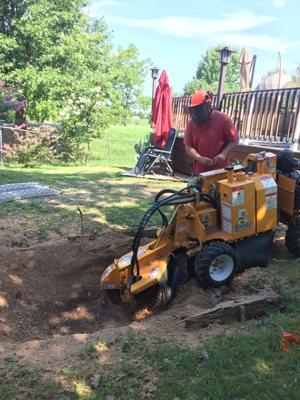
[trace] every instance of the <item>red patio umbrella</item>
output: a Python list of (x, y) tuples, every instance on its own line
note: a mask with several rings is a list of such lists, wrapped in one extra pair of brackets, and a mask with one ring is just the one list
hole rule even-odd
[(156, 89), (152, 109), (152, 116), (151, 120), (155, 127), (154, 138), (154, 142), (160, 147), (164, 147), (166, 143), (168, 137), (168, 133), (171, 127), (172, 119), (172, 93), (167, 73), (164, 69), (161, 74), (159, 79), (159, 83)]

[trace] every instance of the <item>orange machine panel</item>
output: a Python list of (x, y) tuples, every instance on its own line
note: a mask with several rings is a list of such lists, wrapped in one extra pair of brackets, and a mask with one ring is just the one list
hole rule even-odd
[(229, 180), (227, 179), (220, 181), (221, 209), (222, 230), (229, 234), (233, 240), (255, 234), (256, 230), (255, 209), (255, 184), (250, 180), (245, 178), (245, 174), (242, 172), (235, 177)]
[[(202, 189), (203, 193), (209, 194), (212, 195), (212, 194), (211, 190), (213, 185), (215, 185), (217, 189), (218, 193), (220, 188), (219, 183), (221, 180), (225, 179), (227, 175), (227, 171), (223, 168), (219, 169), (218, 169), (201, 173), (199, 174), (198, 179), (202, 180), (203, 181), (203, 185)], [(234, 167), (234, 172), (238, 172), (246, 168), (242, 165), (237, 165), (235, 166)]]
[(277, 182), (278, 186), (278, 200), (279, 208), (291, 215), (293, 215), (294, 209), (294, 205), (296, 181), (293, 179), (281, 174), (278, 174)]
[(275, 229), (277, 225), (277, 185), (271, 174), (254, 174), (250, 179), (255, 183), (256, 195), (255, 197), (256, 201), (256, 219), (257, 233), (263, 232), (271, 229)]

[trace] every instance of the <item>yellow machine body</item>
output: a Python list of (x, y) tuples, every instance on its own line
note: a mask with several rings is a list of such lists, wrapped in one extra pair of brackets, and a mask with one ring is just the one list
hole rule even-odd
[(245, 174), (242, 172), (238, 174), (244, 174), (240, 177), (243, 179), (232, 178), (232, 182), (227, 179), (221, 181), (220, 184), (221, 208), (221, 218), (222, 222), (221, 226), (223, 231), (229, 234), (232, 240), (255, 234), (256, 232), (256, 226), (255, 203), (253, 200), (255, 196), (255, 183), (250, 179), (246, 179)]
[[(196, 190), (189, 190), (195, 199), (193, 203), (177, 205), (168, 226), (164, 229), (159, 229), (157, 233), (157, 239), (147, 245), (139, 247), (137, 258), (137, 264), (130, 273), (132, 252), (131, 252), (116, 260), (102, 274), (100, 283), (101, 289), (118, 289), (124, 298), (133, 296), (158, 283), (162, 279), (170, 261), (171, 254), (178, 249), (183, 249), (189, 258), (203, 249), (207, 243), (218, 241), (226, 243), (233, 243), (243, 238), (254, 237), (268, 231), (274, 230), (277, 225), (277, 185), (275, 181), (276, 175), (276, 156), (270, 152), (267, 156), (267, 162), (258, 162), (256, 171), (249, 173), (243, 173), (241, 165), (230, 172), (223, 169), (200, 174), (197, 180), (201, 183), (202, 193), (208, 194), (216, 191), (218, 195), (218, 207), (214, 207), (206, 202), (199, 200), (199, 195)], [(280, 185), (288, 193), (293, 190), (285, 179), (281, 178)], [(255, 155), (249, 154), (245, 161), (245, 165), (257, 159)], [(284, 201), (284, 206), (289, 209), (288, 201)], [(132, 280), (132, 275), (138, 275), (138, 279)]]

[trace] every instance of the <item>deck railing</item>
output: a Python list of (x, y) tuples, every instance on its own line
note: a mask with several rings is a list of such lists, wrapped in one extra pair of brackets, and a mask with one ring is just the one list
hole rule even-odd
[[(300, 130), (300, 88), (253, 91), (233, 93), (224, 93), (219, 110), (230, 116), (238, 130), (241, 138), (248, 139), (254, 141), (276, 143), (293, 143), (298, 142)], [(189, 118), (188, 108), (191, 98), (188, 96), (183, 97), (173, 98), (173, 127), (180, 132), (184, 132)]]

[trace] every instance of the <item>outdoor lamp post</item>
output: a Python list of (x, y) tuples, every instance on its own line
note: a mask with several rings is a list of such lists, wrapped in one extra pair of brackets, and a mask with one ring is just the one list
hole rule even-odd
[(158, 77), (160, 69), (156, 67), (153, 67), (149, 70), (151, 70), (152, 84), (152, 99), (154, 99), (155, 91), (156, 81)]
[(230, 60), (231, 55), (232, 51), (227, 47), (225, 47), (222, 49), (217, 51), (220, 53), (220, 73), (218, 86), (217, 99), (216, 105), (219, 110), (221, 100), (223, 95), (224, 86), (226, 75), (227, 66)]

